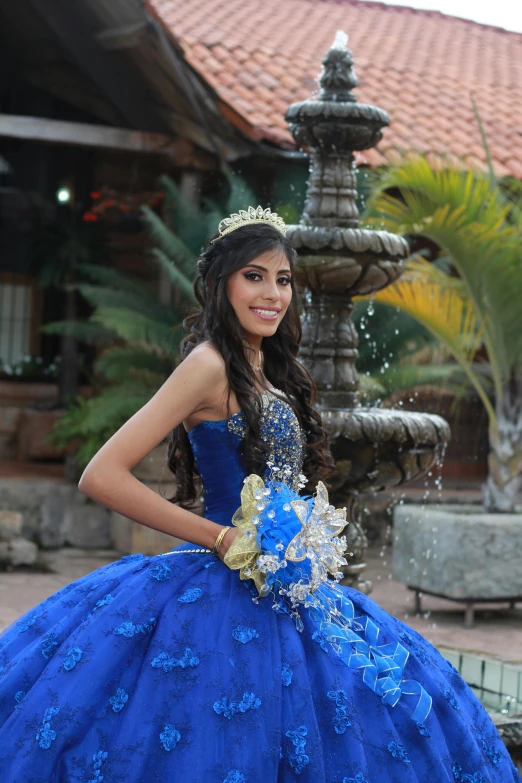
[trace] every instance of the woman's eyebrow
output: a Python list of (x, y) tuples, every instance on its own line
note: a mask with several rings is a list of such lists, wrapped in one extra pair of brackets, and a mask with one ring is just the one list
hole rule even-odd
[[(246, 266), (255, 268), (265, 272), (269, 271), (265, 268), (259, 265), (253, 264), (249, 264)], [(282, 269), (284, 270), (278, 270), (278, 274), (286, 273), (287, 274), (291, 274), (291, 270), (287, 269)]]

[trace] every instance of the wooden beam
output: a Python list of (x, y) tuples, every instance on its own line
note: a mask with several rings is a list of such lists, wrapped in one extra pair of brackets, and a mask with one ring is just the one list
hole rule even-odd
[(145, 153), (158, 153), (173, 157), (186, 151), (190, 144), (183, 140), (174, 140), (166, 135), (98, 125), (19, 115), (0, 114), (0, 136), (52, 143), (122, 150)]
[(65, 121), (28, 116), (0, 114), (0, 138), (4, 137), (15, 138), (44, 143), (89, 147), (135, 153), (163, 155), (176, 167), (200, 170), (212, 170), (216, 167), (214, 157), (197, 148), (186, 138), (174, 139), (167, 135), (106, 126)]

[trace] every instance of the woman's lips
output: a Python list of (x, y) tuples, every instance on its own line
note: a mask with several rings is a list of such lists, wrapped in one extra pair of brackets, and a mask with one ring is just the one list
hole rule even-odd
[[(268, 308), (267, 309), (263, 308), (250, 308), (252, 312), (254, 312), (257, 316), (263, 320), (268, 321), (272, 321), (276, 320), (279, 314), (279, 311), (272, 310)], [(271, 313), (270, 315), (267, 313)]]

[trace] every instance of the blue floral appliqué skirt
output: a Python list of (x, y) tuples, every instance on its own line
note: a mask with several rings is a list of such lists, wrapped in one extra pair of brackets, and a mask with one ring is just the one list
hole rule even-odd
[(425, 723), (415, 723), (406, 697), (391, 707), (362, 681), (362, 672), (346, 667), (317, 631), (306, 627), (299, 633), (290, 615), (272, 610), (273, 602), (254, 598), (250, 585), (211, 555), (186, 553), (155, 557), (127, 556), (72, 583), (27, 613), (0, 636), (0, 782), (5, 783), (331, 783), (520, 783), (520, 778), (490, 718), (453, 667), (427, 641), (357, 591), (343, 588), (360, 616), (370, 618), (378, 627), (383, 643), (398, 640), (410, 653), (404, 673), (420, 683), (434, 701)]

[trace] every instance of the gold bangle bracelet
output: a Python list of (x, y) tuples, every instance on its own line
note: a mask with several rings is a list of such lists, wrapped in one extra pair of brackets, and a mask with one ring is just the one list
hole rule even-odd
[(220, 532), (217, 537), (214, 546), (212, 550), (212, 554), (217, 555), (219, 554), (219, 548), (226, 534), (231, 528), (230, 526), (225, 526)]

